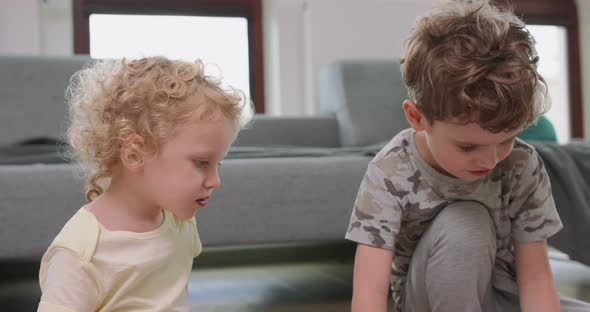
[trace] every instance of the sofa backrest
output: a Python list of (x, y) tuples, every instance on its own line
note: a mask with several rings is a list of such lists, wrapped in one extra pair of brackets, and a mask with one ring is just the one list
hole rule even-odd
[(280, 117), (264, 115), (255, 115), (252, 123), (245, 129), (241, 131), (234, 145), (239, 146), (294, 146), (317, 147), (340, 147), (338, 122), (334, 116), (294, 117)]
[(403, 100), (407, 98), (407, 91), (400, 70), (399, 60), (392, 59), (388, 60), (342, 60), (328, 65), (321, 70), (319, 83), (320, 109), (323, 113), (335, 114), (340, 128), (340, 141), (343, 146), (358, 146), (375, 144), (388, 140), (400, 131), (409, 127), (402, 108)]
[(65, 91), (71, 76), (91, 60), (89, 56), (42, 56), (38, 55), (22, 56), (1, 55), (0, 60), (0, 145), (15, 143), (26, 139), (44, 137), (57, 138), (63, 138), (67, 124), (67, 107), (65, 99)]

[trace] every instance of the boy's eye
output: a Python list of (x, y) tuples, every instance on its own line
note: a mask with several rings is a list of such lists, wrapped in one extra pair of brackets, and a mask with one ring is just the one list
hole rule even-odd
[(470, 152), (476, 149), (476, 147), (474, 146), (460, 146), (460, 149), (464, 152)]

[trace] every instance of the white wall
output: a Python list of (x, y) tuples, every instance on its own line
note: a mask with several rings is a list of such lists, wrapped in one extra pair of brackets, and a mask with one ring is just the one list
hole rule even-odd
[(584, 120), (584, 134), (586, 138), (590, 138), (590, 0), (576, 0), (578, 12), (580, 46), (582, 81), (582, 100), (584, 104), (583, 108)]
[(44, 0), (39, 2), (40, 33), (40, 50), (42, 54), (65, 55), (69, 55), (73, 54), (73, 31), (72, 0)]
[(39, 33), (40, 25), (37, 0), (0, 0), (0, 53), (5, 54), (36, 54), (40, 53), (40, 35)]
[(269, 114), (276, 115), (300, 115), (304, 104), (304, 85), (303, 74), (304, 54), (304, 40), (303, 36), (304, 22), (304, 15), (306, 4), (306, 0), (263, 0), (263, 8), (264, 22), (263, 29), (264, 33), (265, 101), (266, 109)]
[(0, 43), (0, 54), (42, 54), (69, 55), (73, 54), (73, 31), (72, 0), (0, 0)]

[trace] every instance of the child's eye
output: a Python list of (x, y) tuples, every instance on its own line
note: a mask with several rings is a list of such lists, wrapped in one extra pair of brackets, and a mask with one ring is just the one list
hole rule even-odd
[(470, 152), (475, 150), (476, 148), (476, 146), (460, 146), (460, 149), (464, 152)]
[(195, 161), (195, 164), (197, 168), (207, 168), (209, 165), (209, 161), (203, 160), (199, 160)]
[[(195, 163), (196, 167), (199, 168), (207, 168), (211, 165), (209, 161), (205, 160), (196, 160)], [(219, 162), (217, 164), (218, 167), (221, 167), (223, 163)]]

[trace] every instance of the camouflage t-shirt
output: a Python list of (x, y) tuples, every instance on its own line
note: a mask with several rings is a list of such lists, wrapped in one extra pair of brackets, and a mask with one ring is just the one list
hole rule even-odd
[[(456, 200), (470, 200), (479, 202), (487, 208), (495, 226), (497, 253), (492, 279), (494, 287), (515, 293), (518, 291), (515, 281), (514, 254), (512, 239), (522, 242), (530, 242), (543, 240), (557, 232), (563, 227), (557, 213), (551, 191), (549, 180), (542, 161), (533, 147), (517, 139), (512, 152), (487, 175), (475, 182), (467, 182), (439, 173), (422, 159), (415, 145), (413, 128), (401, 132), (384, 147), (369, 164), (367, 171), (360, 186), (346, 236), (348, 240), (394, 251), (391, 284), (395, 304), (401, 302), (405, 283), (412, 255), (422, 235), (441, 209)], [(401, 310), (401, 304), (396, 304), (396, 311)]]

